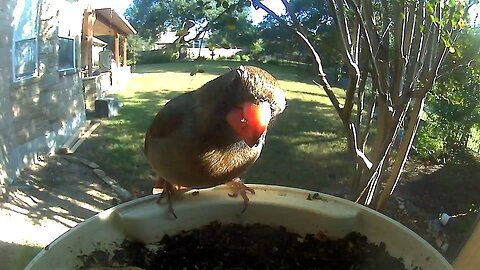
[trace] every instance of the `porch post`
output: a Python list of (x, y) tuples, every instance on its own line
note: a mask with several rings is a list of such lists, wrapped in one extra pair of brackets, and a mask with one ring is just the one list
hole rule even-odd
[(91, 9), (86, 9), (84, 13), (83, 32), (84, 30), (83, 34), (85, 41), (85, 45), (83, 49), (85, 51), (87, 58), (87, 72), (88, 76), (91, 76), (93, 72), (93, 51), (92, 53), (93, 47), (93, 26), (95, 22), (96, 19), (94, 11)]
[(116, 65), (116, 67), (119, 67), (119, 39), (120, 35), (117, 31), (117, 33), (115, 33), (114, 48), (114, 58)]
[(123, 36), (123, 56), (122, 63), (123, 61), (122, 65), (124, 66), (127, 66), (127, 36)]

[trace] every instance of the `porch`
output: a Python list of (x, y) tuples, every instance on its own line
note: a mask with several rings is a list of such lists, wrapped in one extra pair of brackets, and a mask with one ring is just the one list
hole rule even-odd
[[(111, 8), (103, 8), (99, 9), (86, 9), (84, 13), (82, 30), (81, 57), (82, 77), (84, 88), (84, 92), (85, 106), (87, 110), (93, 110), (95, 101), (110, 93), (123, 89), (125, 82), (130, 76), (131, 70), (128, 64), (127, 53), (128, 49), (127, 36), (138, 33), (126, 19)], [(102, 42), (106, 44), (100, 50), (97, 44)]]

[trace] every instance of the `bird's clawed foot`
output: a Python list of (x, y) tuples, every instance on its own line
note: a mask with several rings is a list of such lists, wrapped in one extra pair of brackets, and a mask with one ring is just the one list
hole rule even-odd
[(159, 184), (162, 186), (163, 190), (156, 202), (158, 203), (156, 204), (160, 204), (161, 200), (166, 197), (169, 207), (169, 211), (177, 220), (177, 217), (172, 206), (172, 198), (176, 189), (172, 184), (166, 181), (162, 178), (160, 178), (157, 184)]
[(239, 195), (243, 198), (244, 202), (244, 207), (241, 213), (244, 213), (248, 207), (249, 199), (247, 195), (247, 191), (251, 193), (251, 194), (255, 194), (255, 190), (247, 186), (242, 182), (240, 178), (236, 178), (231, 181), (231, 186), (233, 190), (233, 194), (227, 194), (231, 197), (236, 197)]

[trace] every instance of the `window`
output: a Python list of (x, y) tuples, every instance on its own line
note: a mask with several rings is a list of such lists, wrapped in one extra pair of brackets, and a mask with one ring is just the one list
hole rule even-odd
[(30, 38), (32, 39), (27, 39), (15, 41), (14, 46), (14, 63), (15, 63), (14, 67), (15, 79), (17, 80), (34, 76), (36, 74), (37, 66), (37, 38)]
[(75, 41), (73, 38), (65, 37), (59, 37), (59, 52), (58, 69), (59, 71), (63, 71), (76, 68), (75, 67)]
[(193, 44), (193, 48), (200, 48), (201, 42), (201, 40), (194, 40)]
[(18, 81), (29, 78), (34, 77), (38, 75), (38, 22), (39, 0), (18, 0), (15, 7), (13, 17), (13, 46), (12, 50), (13, 72), (14, 81)]
[(72, 70), (76, 68), (76, 48), (75, 39), (72, 34), (72, 24), (68, 23), (74, 18), (79, 17), (75, 15), (76, 9), (73, 5), (67, 2), (64, 2), (63, 5), (59, 6), (59, 14), (58, 35), (59, 39), (58, 62), (58, 71), (63, 71)]

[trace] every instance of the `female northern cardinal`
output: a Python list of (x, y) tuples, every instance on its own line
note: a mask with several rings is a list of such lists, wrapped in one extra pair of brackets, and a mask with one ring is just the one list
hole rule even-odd
[(149, 162), (158, 175), (159, 181), (163, 183), (164, 189), (157, 202), (166, 196), (168, 200), (170, 212), (175, 216), (170, 199), (175, 189), (172, 185), (178, 185), (190, 188), (202, 188), (211, 187), (231, 181), (234, 185), (235, 191), (232, 196), (242, 195), (244, 202), (244, 212), (248, 204), (247, 191), (254, 193), (252, 189), (245, 186), (237, 177), (256, 161), (260, 154), (264, 143), (268, 125), (274, 117), (283, 112), (286, 106), (285, 94), (279, 87), (277, 80), (265, 70), (251, 66), (241, 66), (236, 69), (218, 77), (196, 90), (180, 95), (171, 100), (158, 112), (145, 136), (145, 153)]

